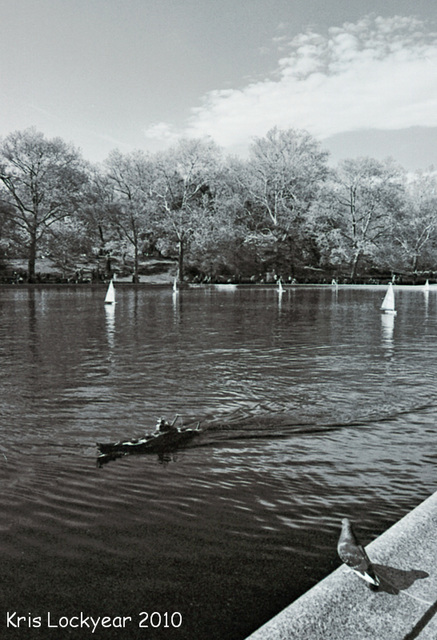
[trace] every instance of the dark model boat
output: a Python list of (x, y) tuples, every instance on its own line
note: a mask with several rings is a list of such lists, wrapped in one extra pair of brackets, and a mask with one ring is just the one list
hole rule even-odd
[(185, 444), (201, 433), (199, 423), (195, 428), (189, 427), (177, 427), (175, 424), (178, 417), (177, 415), (172, 424), (161, 418), (158, 421), (155, 432), (140, 438), (130, 439), (107, 443), (97, 443), (100, 454), (104, 456), (116, 456), (135, 453), (163, 453), (168, 451), (172, 451)]

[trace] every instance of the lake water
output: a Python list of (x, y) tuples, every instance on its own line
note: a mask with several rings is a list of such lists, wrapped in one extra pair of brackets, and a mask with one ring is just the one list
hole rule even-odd
[[(398, 316), (380, 316), (383, 287), (293, 287), (280, 295), (272, 288), (207, 287), (179, 291), (119, 285), (115, 308), (104, 307), (104, 287), (0, 288), (0, 443), (2, 587), (1, 638), (56, 638), (241, 640), (338, 566), (336, 547), (341, 517), (350, 516), (366, 545), (435, 490), (436, 446), (437, 292), (403, 287), (396, 291)], [(171, 419), (178, 412), (187, 424), (200, 419), (204, 431), (190, 446), (162, 459), (156, 455), (128, 456), (98, 467), (95, 442), (140, 435), (154, 427), (158, 415)], [(109, 616), (108, 626), (74, 628), (82, 611), (85, 616)]]

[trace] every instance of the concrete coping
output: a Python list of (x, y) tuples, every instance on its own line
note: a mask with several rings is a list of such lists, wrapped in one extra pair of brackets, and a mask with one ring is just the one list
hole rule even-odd
[[(437, 640), (437, 495), (437, 491), (365, 548), (381, 581), (379, 590), (373, 591), (344, 564), (252, 634), (246, 640)], [(359, 521), (355, 525), (359, 535)]]

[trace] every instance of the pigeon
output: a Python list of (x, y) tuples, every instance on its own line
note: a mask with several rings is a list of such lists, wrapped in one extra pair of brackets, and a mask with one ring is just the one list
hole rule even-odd
[(342, 529), (338, 543), (337, 549), (340, 559), (356, 573), (361, 578), (366, 581), (370, 589), (377, 589), (380, 584), (380, 580), (375, 573), (371, 563), (363, 547), (357, 539), (353, 530), (351, 522), (347, 517), (342, 520)]

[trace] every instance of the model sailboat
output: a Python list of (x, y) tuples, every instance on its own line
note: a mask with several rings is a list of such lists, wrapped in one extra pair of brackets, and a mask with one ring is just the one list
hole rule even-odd
[(113, 283), (113, 282), (112, 278), (111, 280), (108, 287), (105, 299), (105, 304), (115, 304), (115, 291)]
[(394, 294), (393, 285), (391, 282), (388, 286), (387, 291), (381, 306), (381, 311), (388, 314), (396, 315)]
[(284, 289), (283, 288), (281, 279), (279, 279), (278, 282), (278, 293), (281, 294), (282, 294)]

